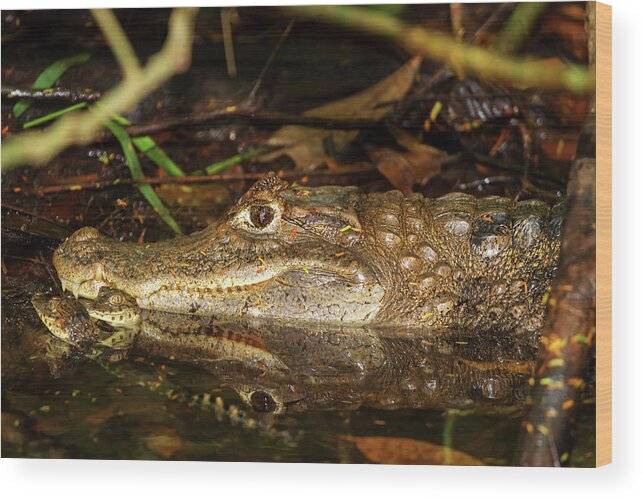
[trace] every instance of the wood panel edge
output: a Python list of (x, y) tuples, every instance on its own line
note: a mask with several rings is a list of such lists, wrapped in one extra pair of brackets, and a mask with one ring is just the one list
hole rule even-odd
[(597, 271), (596, 304), (596, 466), (602, 466), (612, 462), (612, 267), (612, 7), (596, 1), (596, 156), (597, 160), (596, 181), (596, 229), (597, 235), (596, 258)]

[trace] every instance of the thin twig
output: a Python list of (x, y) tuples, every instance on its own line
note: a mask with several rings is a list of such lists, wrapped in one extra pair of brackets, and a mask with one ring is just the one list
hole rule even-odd
[[(443, 66), (438, 70), (426, 81), (416, 86), (412, 96), (406, 99), (405, 102), (408, 106), (419, 100), (423, 102), (426, 100), (426, 93), (435, 86), (438, 85), (452, 77), (453, 73), (447, 66)], [(500, 17), (509, 6), (508, 2), (497, 6), (493, 12), (477, 30), (473, 35), (465, 38), (467, 42), (473, 45), (478, 45), (488, 30)]]
[[(493, 167), (516, 172), (520, 174), (524, 173), (524, 166), (495, 157), (492, 157), (487, 155), (465, 147), (465, 151), (473, 157), (476, 161)], [(552, 183), (561, 184), (562, 180), (551, 173), (544, 170), (533, 170), (531, 173), (531, 177), (540, 181), (544, 180), (552, 182)], [(561, 188), (565, 185), (562, 183)]]
[[(266, 173), (258, 172), (256, 173), (230, 174), (219, 174), (196, 176), (174, 177), (157, 177), (153, 178), (147, 177), (139, 179), (125, 178), (107, 182), (92, 182), (54, 185), (33, 189), (21, 189), (21, 193), (38, 196), (55, 193), (94, 189), (101, 189), (131, 185), (192, 184), (214, 182), (249, 180), (257, 180), (263, 177)], [(373, 167), (348, 167), (331, 170), (322, 170), (310, 172), (286, 171), (278, 172), (279, 177), (285, 179), (297, 179), (319, 177), (356, 176), (369, 176), (377, 174), (377, 169)]]
[(6, 209), (18, 212), (25, 215), (42, 220), (53, 225), (55, 225), (63, 229), (67, 228), (59, 222), (53, 219), (47, 217), (41, 214), (31, 211), (19, 206), (3, 201), (1, 205), (1, 209)]
[(94, 92), (83, 90), (73, 90), (60, 87), (56, 87), (45, 89), (34, 89), (30, 88), (26, 89), (13, 87), (1, 87), (1, 96), (11, 99), (26, 98), (45, 101), (64, 101), (72, 103), (85, 102), (94, 102), (101, 98), (101, 92)]
[(462, 20), (462, 4), (453, 2), (449, 4), (450, 10), (450, 16), (452, 32), (454, 37), (460, 40), (464, 38), (464, 30)]
[[(372, 129), (380, 125), (379, 121), (371, 119), (350, 119), (306, 116), (275, 112), (257, 112), (241, 110), (231, 110), (222, 109), (210, 112), (178, 117), (174, 119), (160, 120), (150, 123), (137, 124), (125, 127), (130, 137), (149, 135), (177, 127), (187, 127), (209, 123), (219, 125), (223, 124), (247, 122), (254, 126), (270, 126), (299, 125), (314, 128), (337, 130), (351, 130)], [(95, 141), (100, 142), (111, 139), (110, 134), (102, 133), (96, 137)]]
[(220, 13), (223, 37), (226, 64), (229, 77), (236, 77), (237, 73), (237, 70), (234, 52), (234, 46), (232, 34), (231, 20), (233, 7), (222, 7)]
[(491, 185), (501, 183), (520, 183), (522, 179), (520, 179), (515, 176), (511, 176), (502, 175), (498, 176), (487, 177), (468, 182), (460, 182), (456, 184), (456, 188), (463, 191), (478, 188), (482, 188)]
[(482, 38), (493, 24), (498, 21), (502, 14), (509, 8), (511, 4), (507, 3), (502, 3), (504, 4), (497, 5), (492, 13), (476, 31), (470, 39), (467, 40), (472, 44), (476, 45), (480, 44)]
[(514, 54), (518, 52), (522, 46), (527, 36), (530, 32), (534, 24), (546, 8), (548, 4), (544, 2), (524, 2), (526, 3), (517, 4), (513, 12), (503, 28), (493, 46), (494, 50), (502, 54)]
[(288, 36), (294, 24), (295, 20), (293, 17), (281, 35), (264, 66), (255, 84), (252, 89), (247, 98), (248, 101), (253, 101), (256, 96), (258, 90), (263, 81), (268, 70), (271, 66), (275, 58), (283, 43)]

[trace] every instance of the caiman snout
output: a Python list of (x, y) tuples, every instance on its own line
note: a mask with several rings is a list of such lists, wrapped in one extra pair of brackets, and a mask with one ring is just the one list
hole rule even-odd
[(77, 297), (96, 299), (102, 287), (120, 290), (133, 297), (141, 308), (187, 313), (216, 314), (223, 316), (283, 316), (307, 320), (325, 320), (341, 322), (346, 314), (364, 321), (372, 320), (380, 305), (384, 290), (369, 267), (361, 264), (339, 248), (321, 241), (306, 239), (297, 244), (290, 244), (289, 235), (298, 233), (289, 226), (284, 242), (247, 234), (241, 229), (230, 227), (225, 218), (222, 222), (188, 238), (141, 245), (115, 241), (88, 227), (76, 231), (54, 253), (53, 262), (64, 290), (69, 290)]
[(92, 227), (83, 227), (72, 234), (58, 247), (53, 256), (52, 261), (60, 278), (63, 291), (70, 290), (77, 299), (79, 295), (89, 298), (95, 298), (100, 286), (108, 284), (105, 279), (104, 264), (105, 252), (108, 248), (108, 239), (103, 237), (98, 230)]
[(70, 236), (68, 240), (73, 243), (77, 243), (91, 240), (95, 240), (100, 238), (100, 233), (96, 228), (92, 227), (83, 227), (75, 232)]

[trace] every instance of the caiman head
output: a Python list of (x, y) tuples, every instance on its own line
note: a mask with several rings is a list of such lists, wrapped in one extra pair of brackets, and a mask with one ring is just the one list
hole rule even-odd
[(141, 308), (187, 313), (213, 314), (225, 317), (248, 316), (282, 318), (286, 320), (365, 323), (373, 320), (381, 306), (384, 290), (376, 271), (359, 248), (363, 230), (356, 209), (358, 195), (354, 188), (328, 187), (312, 189), (290, 185), (273, 174), (268, 174), (256, 183), (220, 221), (197, 233), (165, 242), (142, 245), (117, 242), (103, 236), (95, 228), (85, 227), (72, 234), (54, 253), (53, 262), (63, 285), (77, 296), (94, 299), (103, 285), (123, 291), (133, 297)]

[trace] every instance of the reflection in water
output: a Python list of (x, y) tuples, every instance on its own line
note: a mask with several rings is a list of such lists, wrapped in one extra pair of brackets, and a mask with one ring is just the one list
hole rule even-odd
[[(368, 462), (347, 436), (400, 437), (443, 445), (450, 431), (450, 445), (490, 464), (511, 464), (535, 348), (501, 336), (480, 338), (473, 332), (449, 333), (367, 329), (296, 328), (285, 324), (255, 321), (230, 325), (211, 318), (143, 311), (127, 351), (122, 340), (111, 348), (106, 340), (116, 333), (92, 318), (90, 327), (102, 326), (89, 346), (81, 341), (77, 348), (50, 335), (29, 302), (22, 305), (3, 303), (3, 456), (254, 461), (332, 462)], [(445, 408), (455, 409), (444, 420)]]
[(88, 301), (89, 315), (81, 303), (71, 298), (52, 298), (36, 297), (33, 302), (40, 316), (51, 332), (65, 342), (49, 341), (46, 355), (52, 371), (56, 373), (82, 355), (98, 361), (106, 359), (113, 362), (125, 357), (124, 350), (131, 349), (136, 355), (183, 361), (203, 368), (234, 389), (253, 411), (260, 413), (277, 413), (321, 409), (356, 409), (362, 406), (383, 408), (480, 407), (504, 404), (519, 404), (525, 399), (528, 378), (531, 373), (534, 350), (506, 337), (448, 332), (396, 330), (370, 328), (296, 327), (279, 322), (254, 320), (241, 323), (221, 322), (215, 318), (144, 310), (120, 306), (117, 312)]

